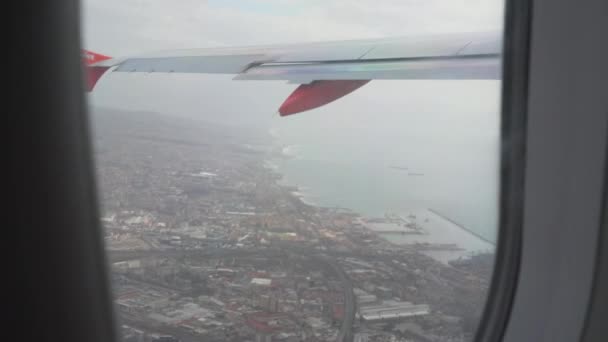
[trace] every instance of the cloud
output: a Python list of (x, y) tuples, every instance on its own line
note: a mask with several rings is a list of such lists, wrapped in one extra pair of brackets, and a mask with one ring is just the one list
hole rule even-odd
[(457, 32), (499, 29), (502, 24), (503, 1), (492, 0), (339, 0), (327, 1), (305, 0), (243, 0), (235, 1), (219, 0), (211, 1), (189, 0), (86, 0), (83, 4), (84, 41), (87, 47), (109, 50), (108, 53), (119, 54), (137, 53), (149, 50), (217, 46), (307, 42), (312, 41), (372, 38), (427, 33)]

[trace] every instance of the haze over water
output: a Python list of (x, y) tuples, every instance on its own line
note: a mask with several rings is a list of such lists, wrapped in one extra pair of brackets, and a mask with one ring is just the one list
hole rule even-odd
[(494, 81), (374, 81), (356, 92), (329, 105), (312, 111), (272, 121), (271, 131), (290, 159), (274, 161), (286, 184), (298, 186), (305, 200), (323, 206), (335, 206), (348, 208), (367, 216), (381, 216), (387, 212), (402, 213), (423, 208), (431, 208), (492, 241), (496, 239), (498, 194), (499, 150), (499, 105), (500, 83)]

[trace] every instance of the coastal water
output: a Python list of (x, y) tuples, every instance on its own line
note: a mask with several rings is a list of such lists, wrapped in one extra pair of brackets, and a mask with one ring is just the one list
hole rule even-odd
[(281, 147), (284, 157), (270, 162), (284, 175), (283, 183), (296, 186), (304, 200), (317, 205), (345, 207), (367, 216), (382, 216), (387, 212), (404, 213), (422, 209), (432, 209), (474, 232), (491, 241), (495, 241), (497, 225), (499, 151), (499, 82), (489, 81), (450, 82), (442, 81), (385, 81), (371, 83), (354, 94), (314, 111), (273, 121), (270, 132)]

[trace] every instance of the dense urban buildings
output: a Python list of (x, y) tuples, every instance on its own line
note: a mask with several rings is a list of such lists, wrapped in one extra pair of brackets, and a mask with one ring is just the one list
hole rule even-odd
[(471, 341), (483, 307), (491, 273), (492, 255), (487, 253), (444, 263), (427, 252), (457, 250), (459, 246), (450, 244), (393, 244), (381, 236), (379, 229), (393, 229), (400, 234), (425, 234), (423, 219), (389, 214), (380, 218), (363, 217), (346, 209), (317, 207), (305, 204), (294, 193), (295, 189), (280, 184), (281, 175), (265, 166), (269, 159), (282, 157), (270, 137), (238, 127), (228, 127), (153, 114), (99, 109), (94, 115), (96, 160), (100, 187), (106, 247), (111, 268), (113, 292), (124, 341), (385, 341)]

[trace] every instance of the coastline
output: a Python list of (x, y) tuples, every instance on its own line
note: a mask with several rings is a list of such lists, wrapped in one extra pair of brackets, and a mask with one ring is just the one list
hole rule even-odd
[[(384, 242), (397, 247), (402, 247), (407, 249), (414, 248), (422, 253), (426, 254), (443, 263), (476, 254), (491, 253), (495, 252), (496, 243), (484, 236), (459, 223), (435, 209), (429, 208), (407, 208), (397, 211), (396, 217), (400, 217), (404, 223), (409, 220), (404, 218), (414, 212), (418, 212), (422, 216), (426, 216), (427, 223), (419, 222), (418, 228), (411, 229), (411, 224), (409, 231), (387, 232), (377, 231), (366, 225), (366, 229)], [(278, 135), (270, 133), (273, 143), (270, 152), (266, 157), (263, 164), (268, 170), (276, 175), (277, 185), (288, 190), (290, 196), (302, 204), (315, 210), (345, 210), (357, 216), (361, 222), (374, 217), (354, 209), (338, 204), (327, 207), (322, 205), (320, 199), (314, 197), (314, 189), (300, 186), (290, 181), (285, 172), (283, 163), (299, 159), (297, 152), (301, 149), (302, 145), (284, 144), (279, 141)], [(391, 221), (386, 215), (382, 220)]]
[[(495, 243), (449, 218), (434, 209), (426, 208), (413, 211), (409, 213), (405, 211), (395, 216), (411, 225), (412, 217), (421, 216), (425, 222), (413, 223), (418, 227), (415, 229), (407, 228), (397, 231), (384, 231), (377, 229), (373, 229), (373, 224), (364, 224), (367, 231), (373, 234), (386, 243), (394, 246), (408, 249), (413, 248), (426, 255), (444, 264), (451, 261), (469, 257), (476, 254), (493, 253), (495, 249)], [(277, 186), (284, 190), (293, 200), (310, 209), (322, 211), (331, 210), (346, 211), (357, 216), (359, 222), (378, 220), (362, 214), (349, 208), (335, 207), (325, 207), (318, 204), (307, 194), (308, 188), (303, 188), (295, 184), (288, 183), (278, 164), (277, 159), (289, 159), (293, 157), (280, 153), (271, 153), (263, 163), (265, 168), (275, 176)], [(384, 225), (390, 225), (390, 218), (386, 217), (380, 219)], [(409, 221), (403, 217), (410, 217)], [(282, 147), (277, 150), (282, 151)]]

